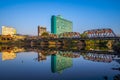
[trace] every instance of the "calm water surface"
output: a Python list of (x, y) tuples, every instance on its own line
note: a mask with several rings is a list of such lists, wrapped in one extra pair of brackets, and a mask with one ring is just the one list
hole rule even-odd
[[(8, 51), (4, 51), (0, 53), (0, 80), (114, 80), (118, 77), (120, 77), (120, 60), (118, 55), (108, 54), (100, 54), (87, 52), (87, 53), (78, 52), (64, 51), (65, 52), (60, 51), (56, 51), (57, 54), (46, 53), (43, 54), (39, 52), (18, 52), (16, 53)], [(53, 53), (55, 52), (54, 50)], [(50, 55), (45, 55), (48, 54)]]

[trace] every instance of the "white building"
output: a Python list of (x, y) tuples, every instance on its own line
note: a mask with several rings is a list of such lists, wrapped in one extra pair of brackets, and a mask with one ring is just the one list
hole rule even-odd
[(11, 27), (3, 26), (2, 27), (2, 35), (12, 35), (16, 34), (16, 29)]

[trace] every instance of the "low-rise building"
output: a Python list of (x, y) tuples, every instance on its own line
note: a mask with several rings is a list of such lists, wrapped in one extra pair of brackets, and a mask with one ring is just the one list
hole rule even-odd
[(2, 35), (11, 35), (12, 36), (16, 34), (17, 33), (16, 29), (12, 27), (2, 26)]
[(41, 36), (42, 33), (47, 32), (46, 29), (46, 27), (40, 26), (38, 26), (38, 36)]

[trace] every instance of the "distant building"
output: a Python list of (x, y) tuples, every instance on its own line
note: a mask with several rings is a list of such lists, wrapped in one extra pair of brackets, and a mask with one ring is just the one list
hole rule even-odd
[(2, 35), (8, 35), (12, 36), (13, 35), (17, 33), (15, 32), (17, 32), (15, 28), (4, 26), (2, 26)]
[(58, 34), (66, 32), (72, 32), (72, 28), (73, 24), (72, 22), (63, 18), (59, 15), (60, 16), (54, 16), (54, 14), (51, 18), (51, 33)]
[(38, 36), (41, 36), (42, 33), (46, 32), (46, 27), (38, 26)]

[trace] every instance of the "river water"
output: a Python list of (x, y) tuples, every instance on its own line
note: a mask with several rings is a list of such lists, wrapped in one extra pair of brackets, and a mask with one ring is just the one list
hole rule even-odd
[(116, 52), (109, 50), (111, 51), (95, 50), (57, 50), (51, 49), (53, 50), (47, 49), (42, 49), (26, 48), (28, 49), (15, 47), (13, 48), (2, 48), (0, 55), (0, 80), (119, 80), (120, 78), (120, 56), (116, 54)]

